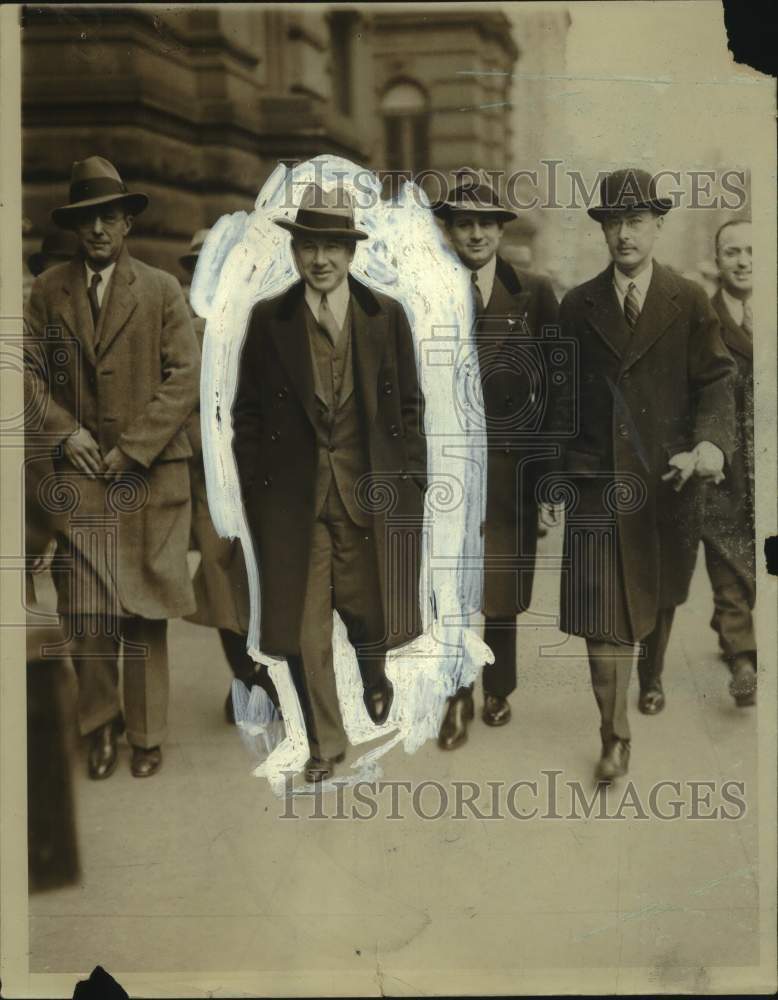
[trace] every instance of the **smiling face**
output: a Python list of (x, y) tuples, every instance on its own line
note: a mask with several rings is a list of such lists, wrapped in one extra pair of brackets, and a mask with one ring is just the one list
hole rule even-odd
[(734, 297), (742, 299), (748, 298), (752, 293), (753, 282), (752, 275), (752, 237), (751, 224), (747, 222), (731, 224), (719, 232), (716, 251), (716, 259), (723, 288)]
[(641, 272), (650, 263), (654, 246), (664, 221), (663, 217), (647, 209), (643, 210), (613, 212), (601, 223), (608, 248), (615, 265), (625, 274), (633, 276)]
[(326, 294), (337, 288), (346, 277), (355, 251), (354, 241), (325, 237), (307, 236), (293, 236), (292, 249), (298, 271), (305, 282), (313, 289), (322, 294)]
[(109, 204), (82, 212), (76, 220), (74, 227), (82, 253), (92, 268), (97, 271), (102, 270), (118, 259), (125, 240), (131, 228), (131, 217), (126, 215), (120, 204)]
[(496, 253), (503, 236), (503, 224), (487, 213), (455, 212), (450, 217), (447, 223), (447, 231), (453, 247), (464, 264), (473, 271), (479, 269), (489, 262)]

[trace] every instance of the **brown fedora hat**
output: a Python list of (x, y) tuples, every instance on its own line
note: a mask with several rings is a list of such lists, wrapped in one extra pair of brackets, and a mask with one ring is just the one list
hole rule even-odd
[(634, 168), (624, 168), (613, 172), (602, 179), (600, 185), (600, 205), (587, 210), (590, 217), (599, 222), (613, 212), (642, 210), (649, 209), (660, 215), (666, 214), (673, 206), (672, 199), (658, 197), (655, 178), (646, 171)]
[(40, 274), (50, 265), (46, 262), (57, 263), (64, 262), (73, 258), (78, 253), (78, 240), (74, 233), (67, 230), (55, 229), (45, 235), (43, 239), (39, 250), (30, 254), (27, 259), (28, 268), (31, 274), (36, 277)]
[(368, 239), (370, 234), (355, 228), (353, 205), (350, 195), (340, 186), (325, 191), (315, 183), (311, 183), (304, 189), (294, 222), (282, 217), (273, 220), (275, 224), (289, 231), (294, 235), (312, 235), (354, 240)]
[(476, 182), (472, 179), (468, 181), (459, 181), (446, 199), (435, 203), (431, 206), (434, 214), (445, 220), (455, 213), (475, 213), (487, 215), (498, 221), (507, 222), (514, 220), (518, 217), (516, 212), (503, 206), (500, 201), (497, 193), (491, 185), (482, 180)]
[(71, 228), (75, 217), (80, 211), (96, 206), (113, 202), (121, 202), (125, 204), (130, 215), (137, 215), (148, 206), (148, 198), (145, 194), (128, 192), (126, 187), (115, 167), (105, 157), (93, 156), (81, 161), (75, 161), (72, 166), (70, 188), (70, 200), (68, 204), (52, 211), (51, 215), (55, 224), (63, 228)]
[(193, 236), (191, 240), (189, 249), (187, 253), (179, 257), (179, 262), (183, 268), (191, 274), (194, 271), (199, 255), (210, 229), (204, 228), (197, 231)]

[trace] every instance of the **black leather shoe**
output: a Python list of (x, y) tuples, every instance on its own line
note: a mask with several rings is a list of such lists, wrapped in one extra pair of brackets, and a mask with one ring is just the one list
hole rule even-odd
[(471, 687), (464, 687), (459, 689), (455, 695), (448, 699), (448, 707), (441, 726), (438, 739), (438, 746), (444, 750), (452, 750), (467, 742), (467, 725), (474, 717), (474, 705)]
[(161, 747), (146, 748), (132, 747), (131, 772), (134, 777), (142, 778), (152, 776), (160, 769), (162, 761)]
[(657, 680), (640, 692), (638, 707), (641, 713), (647, 715), (656, 715), (664, 709), (665, 705), (665, 697), (661, 682)]
[(626, 775), (628, 771), (630, 748), (629, 742), (613, 737), (603, 745), (602, 755), (596, 767), (595, 778), (598, 783), (608, 784), (616, 778)]
[(90, 734), (90, 743), (88, 755), (88, 776), (94, 780), (102, 780), (108, 778), (115, 771), (118, 761), (118, 737), (123, 730), (123, 724), (121, 718), (117, 718), (99, 728)]
[(305, 780), (309, 783), (319, 783), (326, 780), (331, 777), (334, 772), (334, 765), (342, 762), (345, 758), (345, 752), (342, 752), (333, 758), (320, 758), (312, 755), (305, 764)]
[(393, 700), (394, 693), (393, 684), (385, 677), (383, 681), (365, 690), (363, 698), (368, 714), (374, 724), (381, 725), (387, 720)]
[(737, 707), (748, 707), (756, 705), (757, 675), (755, 666), (750, 656), (736, 656), (731, 665), (732, 679), (729, 685), (729, 691), (735, 700)]
[(500, 696), (485, 694), (485, 698), (482, 716), (483, 720), (487, 725), (495, 727), (503, 726), (509, 722), (511, 718), (511, 709), (507, 699)]

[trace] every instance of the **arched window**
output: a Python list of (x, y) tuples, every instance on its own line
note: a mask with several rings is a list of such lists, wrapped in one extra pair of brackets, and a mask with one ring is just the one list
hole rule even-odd
[(429, 104), (427, 96), (420, 86), (410, 81), (403, 81), (390, 85), (381, 100), (381, 112), (384, 122), (384, 143), (386, 167), (391, 170), (419, 172), (429, 167)]

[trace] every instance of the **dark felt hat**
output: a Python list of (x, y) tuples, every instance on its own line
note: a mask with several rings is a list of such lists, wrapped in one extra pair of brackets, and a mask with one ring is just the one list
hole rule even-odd
[(497, 193), (490, 185), (483, 181), (476, 181), (472, 178), (468, 181), (460, 181), (449, 194), (447, 198), (432, 205), (432, 210), (435, 215), (445, 220), (451, 217), (456, 212), (476, 213), (486, 215), (498, 221), (507, 222), (517, 218), (516, 212), (503, 206), (500, 201)]
[(55, 224), (63, 228), (71, 228), (79, 212), (92, 207), (119, 201), (124, 204), (128, 213), (136, 216), (148, 206), (148, 197), (143, 193), (129, 193), (115, 166), (101, 156), (93, 156), (81, 161), (74, 162), (72, 167), (69, 200), (68, 204), (52, 211), (52, 218)]
[(602, 179), (600, 186), (600, 205), (587, 210), (589, 216), (599, 222), (613, 212), (649, 209), (661, 215), (666, 214), (673, 206), (672, 199), (658, 197), (655, 178), (646, 171), (634, 168), (625, 168), (613, 172)]
[(43, 239), (39, 250), (30, 254), (27, 259), (28, 268), (32, 275), (37, 276), (43, 272), (50, 263), (58, 263), (72, 259), (78, 251), (78, 241), (75, 234), (67, 230), (55, 229), (45, 235)]
[(370, 234), (355, 228), (353, 205), (350, 195), (341, 187), (335, 187), (326, 192), (318, 184), (310, 183), (303, 192), (294, 222), (283, 217), (274, 219), (275, 224), (289, 231), (294, 235), (304, 235), (359, 240), (368, 239)]

